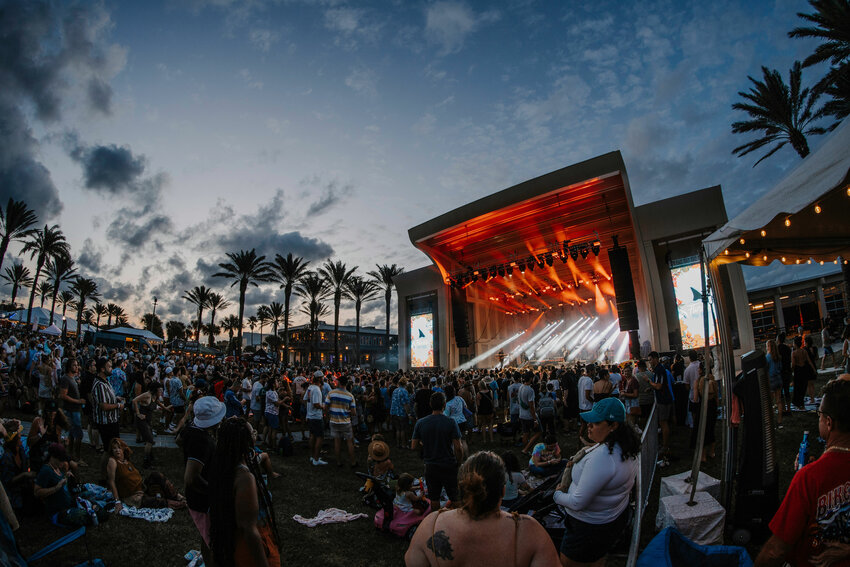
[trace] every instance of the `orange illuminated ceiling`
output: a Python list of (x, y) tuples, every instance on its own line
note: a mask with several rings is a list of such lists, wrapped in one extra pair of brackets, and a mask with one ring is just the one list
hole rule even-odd
[[(540, 177), (496, 193), (438, 217), (410, 230), (411, 241), (435, 262), (447, 284), (463, 287), (507, 313), (518, 313), (540, 311), (562, 306), (592, 304), (599, 310), (613, 308), (614, 291), (610, 279), (611, 270), (607, 254), (615, 236), (630, 252), (633, 279), (637, 281), (638, 260), (627, 181), (620, 154), (615, 152)], [(586, 248), (586, 258), (580, 252), (573, 261), (569, 247)], [(602, 246), (598, 258), (590, 249), (595, 240)]]

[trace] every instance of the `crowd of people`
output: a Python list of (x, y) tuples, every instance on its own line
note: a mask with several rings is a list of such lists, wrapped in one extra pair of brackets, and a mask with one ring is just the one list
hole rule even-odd
[[(642, 428), (654, 406), (661, 430), (661, 467), (670, 461), (670, 432), (675, 423), (675, 387), (685, 387), (694, 432), (698, 426), (700, 397), (708, 392), (708, 425), (702, 459), (713, 458), (718, 386), (695, 350), (669, 360), (655, 352), (634, 364), (463, 371), (383, 371), (359, 369), (285, 368), (281, 365), (205, 359), (174, 353), (105, 348), (9, 330), (2, 334), (2, 397), (6, 408), (33, 415), (27, 432), (17, 419), (4, 419), (0, 479), (15, 517), (44, 513), (62, 525), (87, 525), (125, 507), (186, 509), (200, 534), (202, 554), (210, 565), (278, 565), (280, 560), (280, 542), (269, 483), (278, 476), (268, 452), (286, 449), (296, 433), (308, 442), (311, 466), (329, 466), (322, 450), (325, 436), (333, 440), (334, 466), (359, 469), (356, 446), (369, 442), (366, 470), (379, 480), (394, 476), (389, 456), (390, 444), (419, 451), (424, 464), (424, 492), (411, 475), (397, 477), (395, 505), (403, 511), (418, 510), (424, 517), (405, 558), (409, 565), (435, 565), (454, 558), (514, 555), (517, 565), (549, 565), (555, 556), (564, 565), (600, 564), (625, 528)], [(528, 476), (561, 478), (553, 500), (566, 512), (566, 532), (557, 549), (537, 522), (505, 511), (530, 490)], [(185, 470), (182, 479), (170, 479), (157, 470), (156, 436), (173, 435), (184, 454)], [(121, 438), (121, 430), (134, 432), (143, 454), (141, 468), (133, 462), (133, 450)], [(560, 452), (565, 433), (580, 439), (582, 450), (567, 459)], [(80, 457), (85, 432), (99, 462), (87, 463)], [(80, 470), (88, 467), (105, 491), (80, 482)], [(477, 538), (484, 523), (489, 534), (503, 533), (497, 546)], [(767, 358), (782, 356), (770, 345)], [(446, 499), (452, 510), (441, 514)], [(470, 443), (482, 449), (471, 455)], [(514, 450), (497, 450), (509, 442)]]

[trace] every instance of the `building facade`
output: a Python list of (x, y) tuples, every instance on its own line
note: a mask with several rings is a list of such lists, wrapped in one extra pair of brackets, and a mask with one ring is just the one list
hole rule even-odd
[[(303, 365), (381, 367), (387, 367), (388, 351), (390, 363), (397, 354), (397, 335), (390, 333), (389, 338), (389, 350), (386, 343), (386, 330), (373, 327), (361, 327), (359, 334), (359, 361), (357, 357), (357, 330), (355, 326), (338, 326), (340, 359), (338, 363), (334, 360), (334, 326), (321, 320), (314, 333), (308, 324), (290, 327), (289, 332), (289, 359), (291, 364), (299, 366)], [(283, 339), (284, 331), (279, 329), (279, 333)]]

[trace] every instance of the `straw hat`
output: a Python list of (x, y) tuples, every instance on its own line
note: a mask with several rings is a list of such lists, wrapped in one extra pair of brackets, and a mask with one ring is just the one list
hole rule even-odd
[(368, 448), (368, 455), (371, 460), (378, 462), (382, 462), (389, 458), (390, 450), (389, 445), (383, 441), (373, 441)]

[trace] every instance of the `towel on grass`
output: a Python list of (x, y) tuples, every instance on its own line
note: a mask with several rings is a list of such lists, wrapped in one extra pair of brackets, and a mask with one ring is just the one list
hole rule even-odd
[(350, 522), (362, 518), (368, 518), (367, 514), (361, 513), (353, 514), (337, 508), (330, 508), (325, 510), (321, 510), (314, 518), (305, 518), (299, 515), (293, 516), (293, 520), (303, 525), (310, 527), (315, 527), (318, 525), (336, 523), (341, 523)]
[(149, 522), (158, 523), (167, 522), (173, 516), (174, 510), (170, 508), (139, 508), (123, 505), (119, 513), (122, 516), (145, 520)]

